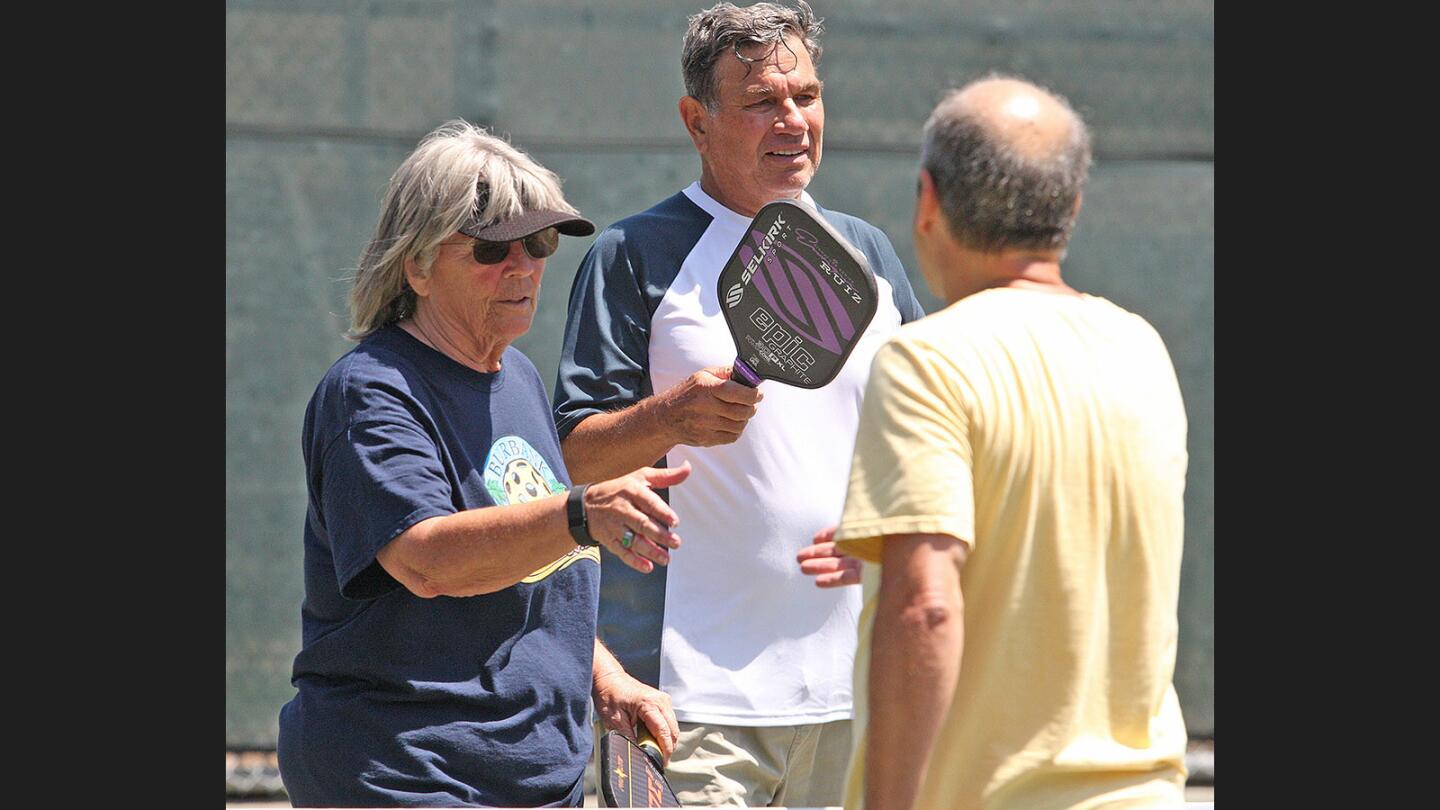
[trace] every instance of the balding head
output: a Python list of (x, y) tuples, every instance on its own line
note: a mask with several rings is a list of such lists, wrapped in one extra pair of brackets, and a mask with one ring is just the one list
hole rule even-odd
[(1075, 128), (1084, 128), (1068, 105), (1036, 86), (1022, 80), (996, 77), (973, 82), (945, 99), (937, 109), (936, 115), (969, 116), (996, 140), (1029, 160), (1049, 160), (1064, 150)]
[(954, 237), (970, 248), (990, 252), (1012, 249), (1064, 250), (1074, 223), (1075, 204), (1089, 172), (1090, 148), (1087, 127), (1064, 99), (1021, 79), (991, 75), (948, 94), (935, 109), (925, 127), (922, 167), (930, 172), (947, 222)]

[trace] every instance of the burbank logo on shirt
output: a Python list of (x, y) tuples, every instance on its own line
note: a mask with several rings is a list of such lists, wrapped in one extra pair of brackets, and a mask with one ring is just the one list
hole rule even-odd
[(545, 459), (523, 438), (511, 435), (500, 438), (493, 445), (487, 457), (484, 472), (484, 482), (493, 501), (499, 506), (532, 501), (567, 489), (556, 479)]
[[(501, 505), (524, 503), (567, 490), (554, 475), (546, 460), (523, 438), (511, 435), (500, 438), (492, 446), (487, 458), (484, 470), (484, 483), (494, 503)], [(589, 559), (599, 564), (599, 548), (577, 548), (522, 579), (523, 584), (537, 582), (582, 559)]]

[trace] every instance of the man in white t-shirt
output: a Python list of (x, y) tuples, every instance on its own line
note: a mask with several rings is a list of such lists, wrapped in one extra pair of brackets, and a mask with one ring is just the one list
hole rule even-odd
[[(691, 463), (687, 484), (667, 494), (683, 525), (684, 551), (646, 578), (607, 563), (602, 573), (600, 636), (627, 671), (670, 695), (681, 732), (677, 742), (653, 728), (667, 752), (675, 745), (666, 775), (685, 804), (835, 805), (850, 747), (851, 681), (859, 589), (817, 590), (795, 564), (796, 554), (818, 542), (839, 517), (860, 403), (871, 358), (886, 336), (923, 314), (888, 237), (858, 218), (825, 209), (804, 191), (820, 162), (824, 119), (821, 82), (817, 75), (819, 22), (802, 1), (798, 8), (763, 3), (741, 9), (725, 3), (691, 17), (681, 56), (687, 91), (678, 112), (701, 158), (701, 178), (677, 194), (604, 230), (583, 261), (572, 288), (555, 393), (556, 420), (567, 467), (576, 483), (610, 477), (606, 471)], [(716, 299), (716, 278), (759, 207), (777, 198), (803, 199), (865, 255), (877, 278), (881, 308), (837, 377), (824, 388), (809, 390), (772, 383), (753, 389), (729, 380), (735, 348)]]

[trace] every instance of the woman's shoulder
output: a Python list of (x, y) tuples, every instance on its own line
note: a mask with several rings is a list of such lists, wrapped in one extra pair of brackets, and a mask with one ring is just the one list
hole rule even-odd
[(532, 377), (539, 380), (539, 371), (531, 359), (523, 352), (512, 345), (507, 346), (502, 356), (502, 366), (514, 371), (519, 375), (527, 378)]
[(403, 376), (404, 370), (410, 361), (395, 346), (389, 335), (377, 331), (363, 338), (347, 352), (336, 359), (321, 380), (320, 386), (339, 392), (370, 385), (377, 381), (395, 380)]
[(394, 340), (392, 335), (373, 333), (363, 339), (333, 363), (317, 385), (311, 404), (312, 410), (331, 421), (338, 419), (350, 423), (367, 412), (378, 408), (384, 410), (387, 405), (411, 397), (411, 378), (417, 373), (413, 361)]
[(539, 372), (532, 360), (523, 352), (512, 345), (507, 347), (502, 357), (502, 365), (506, 378), (502, 389), (524, 391), (526, 396), (539, 396), (546, 404), (548, 412), (549, 396)]

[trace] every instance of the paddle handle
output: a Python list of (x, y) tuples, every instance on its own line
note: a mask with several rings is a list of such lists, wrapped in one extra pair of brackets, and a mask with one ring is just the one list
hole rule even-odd
[(731, 380), (740, 384), (753, 388), (758, 387), (763, 378), (747, 363), (742, 359), (738, 357), (733, 362)]
[(662, 752), (657, 742), (643, 721), (636, 727), (636, 745), (648, 755), (658, 770), (664, 771)]

